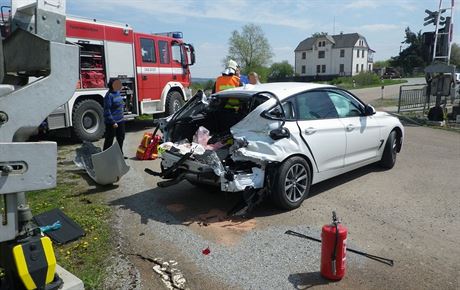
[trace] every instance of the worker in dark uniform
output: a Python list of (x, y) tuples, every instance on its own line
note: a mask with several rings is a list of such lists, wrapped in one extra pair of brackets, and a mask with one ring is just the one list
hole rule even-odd
[(214, 93), (224, 90), (241, 86), (243, 86), (243, 85), (240, 79), (240, 69), (237, 63), (233, 60), (229, 60), (226, 68), (222, 74), (222, 75), (217, 78), (212, 91)]
[(116, 79), (110, 81), (108, 85), (109, 89), (104, 99), (104, 119), (106, 127), (105, 138), (103, 149), (104, 150), (108, 149), (112, 144), (115, 136), (122, 153), (123, 151), (123, 144), (125, 136), (124, 109), (124, 102), (120, 92), (122, 88), (122, 84), (120, 80)]

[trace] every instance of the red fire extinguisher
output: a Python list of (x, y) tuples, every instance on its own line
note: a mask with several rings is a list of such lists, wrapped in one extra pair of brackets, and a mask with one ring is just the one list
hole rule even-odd
[(324, 278), (335, 281), (340, 280), (344, 277), (346, 269), (346, 248), (347, 228), (339, 223), (341, 222), (337, 218), (335, 211), (333, 211), (333, 220), (331, 225), (324, 225), (322, 229), (321, 240), (322, 245), (321, 250), (321, 274)]

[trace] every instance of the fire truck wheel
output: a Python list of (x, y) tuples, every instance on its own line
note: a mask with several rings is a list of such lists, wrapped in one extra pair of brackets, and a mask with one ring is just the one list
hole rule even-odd
[(105, 126), (103, 116), (103, 109), (101, 105), (96, 101), (91, 99), (87, 99), (77, 103), (74, 107), (72, 121), (73, 119), (73, 133), (79, 140), (84, 141), (96, 141), (102, 138), (104, 134), (105, 130)]
[(180, 109), (184, 104), (184, 101), (181, 94), (177, 91), (170, 91), (167, 96), (166, 103), (166, 113), (168, 116), (174, 113)]
[(273, 185), (271, 189), (271, 198), (275, 205), (282, 209), (291, 210), (299, 207), (305, 198), (308, 196), (311, 183), (311, 174), (309, 165), (304, 158), (295, 156), (287, 159), (279, 166), (274, 176)]

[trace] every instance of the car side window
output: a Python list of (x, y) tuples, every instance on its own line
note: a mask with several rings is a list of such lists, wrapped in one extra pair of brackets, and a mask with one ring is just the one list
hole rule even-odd
[(295, 96), (296, 103), (297, 107), (298, 119), (301, 120), (308, 120), (325, 119), (338, 118), (338, 114), (334, 105), (326, 92), (322, 91), (313, 91), (309, 92), (305, 92)]
[[(295, 120), (295, 113), (294, 106), (291, 100), (286, 101), (282, 102), (282, 106), (284, 111), (286, 121), (287, 120)], [(268, 115), (269, 115), (274, 118), (281, 118), (282, 116), (282, 111), (279, 106), (280, 105), (275, 106), (275, 107), (268, 111)]]
[(355, 100), (348, 96), (342, 94), (338, 92), (334, 92), (331, 91), (327, 92), (327, 93), (332, 102), (333, 103), (340, 118), (351, 117), (361, 116), (362, 112), (360, 108), (359, 103)]

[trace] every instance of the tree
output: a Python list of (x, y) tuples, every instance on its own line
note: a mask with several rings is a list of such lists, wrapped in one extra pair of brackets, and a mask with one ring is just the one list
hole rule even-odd
[(291, 64), (289, 64), (287, 60), (281, 62), (272, 64), (269, 69), (269, 74), (268, 76), (269, 80), (284, 80), (294, 75), (294, 70)]
[(402, 43), (408, 44), (409, 46), (400, 52), (398, 56), (391, 58), (390, 64), (395, 67), (401, 67), (405, 74), (412, 74), (415, 67), (424, 67), (428, 64), (428, 60), (422, 56), (428, 55), (426, 51), (428, 48), (423, 45), (423, 37), (421, 31), (417, 33), (412, 32), (408, 26), (405, 30), (405, 39)]
[(451, 47), (450, 64), (452, 65), (456, 65), (458, 68), (460, 65), (460, 47), (457, 43), (453, 43)]
[(314, 38), (319, 37), (326, 36), (329, 34), (326, 32), (315, 32), (317, 33), (313, 33), (312, 36)]
[(257, 69), (268, 65), (271, 61), (273, 54), (272, 49), (260, 26), (253, 24), (248, 24), (242, 27), (242, 32), (234, 31), (229, 39), (229, 51), (227, 56), (224, 61), (225, 63), (230, 59), (235, 59), (241, 67), (241, 71), (246, 74)]
[(382, 61), (378, 61), (374, 62), (373, 68), (374, 67), (376, 69), (387, 67), (390, 67), (391, 66), (390, 63), (391, 60), (384, 60)]

